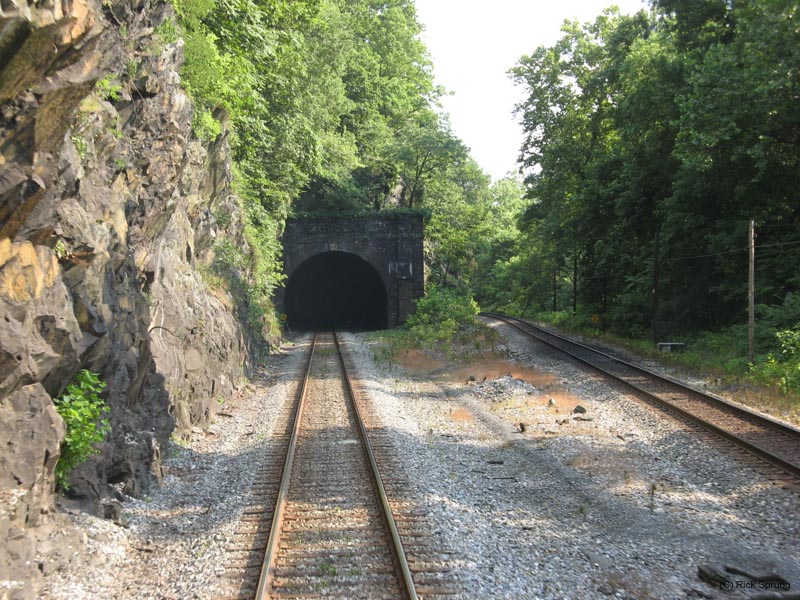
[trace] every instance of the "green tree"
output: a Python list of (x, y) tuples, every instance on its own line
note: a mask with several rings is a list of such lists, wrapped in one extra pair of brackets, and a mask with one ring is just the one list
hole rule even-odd
[(451, 164), (430, 181), (424, 205), (432, 213), (426, 229), (428, 263), (431, 268), (430, 280), (436, 281), (441, 285), (470, 285), (476, 267), (475, 260), (481, 241), (488, 233), (487, 215), (490, 200), (489, 191), (489, 179), (475, 162), (465, 156), (462, 161)]
[[(624, 189), (626, 148), (620, 141), (619, 112), (627, 65), (632, 49), (650, 36), (652, 26), (644, 13), (625, 18), (610, 9), (593, 23), (581, 26), (573, 22), (565, 23), (563, 38), (552, 47), (541, 47), (529, 56), (523, 57), (512, 71), (514, 78), (530, 90), (528, 97), (517, 109), (527, 136), (520, 160), (529, 173), (527, 180), (531, 202), (523, 218), (523, 227), (542, 236), (541, 269), (550, 273), (552, 287), (551, 306), (555, 309), (564, 305), (563, 295), (576, 304), (578, 291), (593, 311), (604, 312), (626, 304), (626, 320), (630, 323), (631, 303), (616, 302), (626, 291), (629, 297), (641, 286), (632, 285), (631, 273), (648, 268), (640, 251), (642, 237), (647, 240), (645, 248), (651, 245), (653, 228), (654, 197), (640, 193), (633, 195), (640, 208), (619, 201)], [(642, 294), (638, 294), (638, 305), (643, 303)], [(579, 290), (578, 281), (587, 281)], [(609, 260), (616, 255), (624, 260)]]
[(725, 18), (729, 25), (724, 35), (708, 40), (703, 52), (694, 54), (687, 67), (687, 91), (679, 98), (680, 118), (675, 155), (681, 162), (674, 184), (674, 194), (666, 212), (669, 230), (681, 233), (683, 241), (676, 254), (684, 256), (710, 255), (690, 261), (680, 261), (692, 271), (704, 271), (705, 294), (710, 322), (723, 325), (742, 319), (746, 284), (746, 255), (747, 223), (752, 218), (762, 225), (757, 244), (766, 249), (758, 253), (758, 297), (765, 302), (780, 304), (787, 293), (797, 290), (798, 274), (793, 266), (800, 257), (792, 241), (797, 239), (799, 211), (795, 193), (800, 182), (800, 120), (795, 107), (800, 89), (800, 33), (792, 23), (797, 10), (796, 2), (785, 1), (736, 3)]
[(403, 203), (409, 208), (420, 205), (424, 199), (426, 187), (435, 180), (445, 177), (449, 168), (457, 169), (467, 158), (468, 154), (465, 146), (450, 130), (447, 123), (438, 124), (432, 115), (430, 121), (423, 123), (411, 123), (399, 130), (397, 139), (390, 152), (390, 157), (397, 166), (404, 190)]
[(527, 246), (517, 243), (516, 254), (499, 265), (526, 264), (528, 269), (550, 270), (554, 287), (552, 304), (561, 309), (570, 287), (585, 311), (600, 312), (612, 327), (641, 335), (649, 329), (653, 336), (732, 324), (743, 319), (747, 264), (745, 251), (748, 220), (758, 221), (757, 296), (772, 305), (780, 305), (788, 293), (797, 292), (800, 251), (797, 201), (800, 128), (795, 108), (800, 80), (800, 33), (795, 26), (796, 1), (656, 0), (653, 13), (622, 17), (608, 10), (592, 24), (565, 23), (563, 38), (551, 47), (541, 47), (522, 59), (511, 73), (529, 92), (518, 110), (526, 136), (520, 163), (526, 171), (529, 203), (521, 222)]

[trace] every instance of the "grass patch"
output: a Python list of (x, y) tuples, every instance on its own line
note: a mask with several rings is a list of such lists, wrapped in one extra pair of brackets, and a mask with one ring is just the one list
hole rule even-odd
[(365, 338), (371, 342), (371, 351), (375, 362), (381, 365), (404, 364), (408, 363), (410, 357), (417, 356), (416, 362), (431, 368), (453, 363), (466, 364), (477, 358), (496, 354), (496, 347), (499, 342), (499, 336), (495, 330), (474, 319), (473, 323), (454, 334), (448, 345), (427, 343), (407, 328), (370, 332), (364, 334)]

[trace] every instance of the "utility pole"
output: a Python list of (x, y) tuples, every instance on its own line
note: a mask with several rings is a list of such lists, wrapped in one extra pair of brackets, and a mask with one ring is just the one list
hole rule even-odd
[(755, 287), (754, 283), (755, 279), (754, 272), (755, 242), (755, 221), (751, 219), (749, 226), (749, 262), (748, 285), (748, 356), (750, 365), (754, 363), (755, 355)]

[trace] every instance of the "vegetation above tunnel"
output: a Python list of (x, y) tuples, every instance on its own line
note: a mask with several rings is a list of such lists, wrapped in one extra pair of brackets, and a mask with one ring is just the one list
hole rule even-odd
[[(434, 85), (430, 60), (419, 36), (421, 30), (412, 0), (395, 0), (389, 3), (366, 0), (265, 0), (174, 0), (180, 33), (185, 38), (184, 82), (196, 105), (194, 128), (198, 136), (211, 140), (221, 133), (220, 119), (231, 123), (238, 194), (247, 214), (247, 230), (254, 257), (249, 265), (239, 257), (218, 261), (217, 272), (233, 282), (253, 329), (276, 327), (270, 298), (275, 287), (282, 283), (279, 236), (288, 215), (307, 212), (356, 214), (383, 209), (419, 209), (432, 212), (433, 231), (443, 231), (435, 207), (448, 205), (454, 210), (472, 189), (487, 190), (488, 181), (435, 107), (442, 91)], [(431, 252), (431, 262), (448, 262), (450, 273), (457, 273), (455, 262)], [(172, 36), (176, 30), (167, 23), (160, 28)]]
[(183, 77), (197, 105), (195, 124), (197, 135), (214, 138), (226, 113), (232, 124), (239, 192), (247, 213), (255, 270), (247, 278), (249, 314), (262, 322), (271, 313), (270, 294), (281, 282), (279, 233), (288, 214), (316, 213), (350, 215), (390, 208), (427, 210), (426, 257), (430, 281), (489, 307), (525, 314), (565, 310), (587, 327), (642, 337), (686, 337), (707, 329), (737, 331), (745, 316), (748, 220), (757, 220), (757, 298), (760, 304), (759, 363), (776, 367), (787, 388), (797, 388), (797, 350), (800, 232), (797, 197), (800, 129), (796, 114), (800, 58), (795, 1), (653, 0), (650, 9), (628, 17), (608, 10), (590, 24), (565, 23), (562, 38), (552, 46), (535, 48), (511, 70), (527, 94), (517, 111), (527, 138), (520, 155), (525, 182), (512, 177), (491, 184), (435, 106), (442, 91), (435, 86), (412, 0), (381, 2), (366, 0), (174, 0), (187, 48)]

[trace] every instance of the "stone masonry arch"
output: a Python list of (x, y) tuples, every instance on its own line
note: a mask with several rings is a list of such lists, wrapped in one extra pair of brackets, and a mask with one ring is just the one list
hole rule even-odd
[[(415, 214), (383, 213), (359, 217), (317, 217), (288, 219), (283, 237), (286, 288), (278, 290), (276, 301), (283, 314), (308, 316), (312, 312), (318, 314), (323, 327), (329, 322), (330, 327), (348, 328), (347, 322), (359, 314), (370, 311), (375, 302), (381, 302), (377, 286), (370, 273), (374, 273), (382, 282), (385, 293), (385, 305), (379, 308), (386, 313), (380, 324), (358, 326), (353, 328), (370, 329), (390, 328), (402, 324), (414, 309), (414, 301), (424, 294), (423, 253), (422, 249), (423, 233), (422, 216)], [(336, 306), (313, 305), (316, 295), (330, 298), (337, 297), (343, 306), (361, 303), (360, 307), (348, 314), (335, 311)], [(372, 268), (360, 268), (362, 262)], [(329, 318), (322, 318), (325, 311)]]

